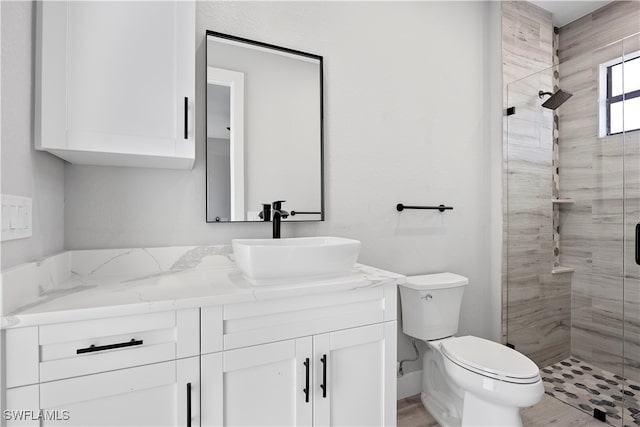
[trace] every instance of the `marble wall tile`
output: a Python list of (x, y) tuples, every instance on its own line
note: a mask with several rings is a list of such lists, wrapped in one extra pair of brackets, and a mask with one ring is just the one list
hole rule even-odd
[[(594, 30), (592, 34), (591, 46), (598, 47), (607, 45), (616, 42), (640, 31), (640, 4), (634, 0), (629, 1), (616, 1), (614, 5), (608, 5), (593, 12), (591, 24)], [(588, 50), (587, 45), (585, 50)]]
[(572, 313), (572, 321), (570, 333), (571, 339), (571, 354), (579, 359), (591, 361), (593, 358), (593, 351), (592, 346), (588, 344), (586, 337), (591, 336), (591, 332), (579, 327), (579, 323), (576, 323), (574, 313)]
[(70, 269), (71, 263), (71, 256), (66, 252), (43, 259), (29, 263), (19, 265), (3, 271), (0, 276), (0, 310), (4, 313), (9, 313), (19, 307), (36, 298), (40, 295), (54, 288), (60, 283), (68, 279), (72, 274)]
[(69, 251), (34, 262), (19, 265), (1, 272), (0, 277), (0, 309), (4, 313), (10, 313), (19, 307), (45, 297), (54, 298), (65, 293), (65, 286), (89, 285), (85, 281), (115, 276), (130, 276), (149, 277), (169, 272), (213, 268), (235, 268), (231, 256), (232, 251), (230, 245), (217, 245), (217, 246), (117, 249)]
[(149, 274), (166, 271), (180, 270), (226, 266), (233, 266), (230, 258), (231, 248), (227, 245), (218, 245), (220, 246), (140, 248), (128, 249), (84, 250), (73, 251), (72, 262), (72, 271), (83, 276), (103, 277), (118, 275), (134, 275)]
[[(598, 142), (592, 130), (587, 136), (578, 135), (579, 129), (574, 132), (569, 132), (570, 128), (562, 127), (562, 144), (560, 144), (560, 155), (567, 154), (565, 159), (561, 161), (561, 166), (565, 164), (565, 160), (569, 161), (578, 158), (589, 163), (588, 167), (591, 167), (590, 161), (591, 163), (594, 146)], [(572, 116), (562, 115), (559, 118), (561, 126), (564, 126), (565, 119)], [(579, 165), (583, 167), (585, 165), (581, 164)]]

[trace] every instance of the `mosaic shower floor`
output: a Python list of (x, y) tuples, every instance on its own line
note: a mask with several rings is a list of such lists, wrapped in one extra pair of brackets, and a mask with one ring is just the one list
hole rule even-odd
[(545, 389), (545, 393), (575, 407), (583, 410), (593, 415), (594, 407), (606, 413), (607, 420), (611, 425), (630, 427), (640, 426), (640, 384), (628, 380), (625, 382), (624, 378), (572, 357), (541, 369), (541, 374)]

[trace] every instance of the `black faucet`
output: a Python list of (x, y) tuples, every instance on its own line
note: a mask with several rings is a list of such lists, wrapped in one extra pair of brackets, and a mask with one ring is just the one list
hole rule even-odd
[(282, 209), (282, 204), (286, 201), (274, 201), (272, 205), (273, 207), (271, 212), (272, 219), (271, 219), (273, 227), (273, 233), (272, 237), (275, 239), (280, 238), (281, 230), (281, 219), (287, 218), (290, 214), (288, 212)]

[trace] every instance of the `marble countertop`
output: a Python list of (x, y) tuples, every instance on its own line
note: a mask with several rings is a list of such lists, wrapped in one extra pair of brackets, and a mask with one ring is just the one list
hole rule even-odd
[(350, 275), (327, 280), (283, 285), (253, 286), (245, 280), (234, 262), (230, 246), (209, 246), (203, 247), (156, 248), (114, 250), (70, 251), (33, 263), (26, 264), (2, 272), (2, 328), (9, 328), (185, 308), (271, 299), (338, 291), (350, 291), (364, 288), (405, 283), (405, 276), (356, 263)]

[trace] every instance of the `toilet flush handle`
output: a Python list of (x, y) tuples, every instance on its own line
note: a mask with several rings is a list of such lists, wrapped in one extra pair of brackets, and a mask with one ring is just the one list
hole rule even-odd
[(426, 294), (425, 296), (421, 297), (421, 299), (430, 300), (433, 298), (431, 294)]

